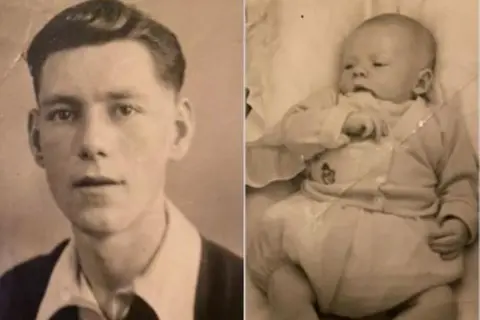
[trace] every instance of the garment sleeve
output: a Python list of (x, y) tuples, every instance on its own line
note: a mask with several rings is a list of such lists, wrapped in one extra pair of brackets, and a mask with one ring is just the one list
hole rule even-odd
[(342, 133), (342, 128), (346, 118), (354, 110), (346, 105), (338, 107), (335, 90), (322, 90), (313, 94), (303, 101), (290, 108), (279, 123), (268, 131), (263, 137), (256, 141), (246, 144), (246, 170), (247, 184), (252, 187), (262, 187), (274, 181), (288, 180), (294, 177), (305, 169), (305, 161), (322, 152), (326, 149), (338, 148), (348, 143), (350, 139)]
[(345, 121), (348, 116), (353, 110), (349, 106), (345, 105), (316, 106), (312, 104), (300, 104), (284, 119), (283, 128), (283, 143), (288, 150), (301, 156), (307, 161), (317, 154), (321, 153), (327, 149), (333, 149), (338, 148), (348, 143), (350, 139), (346, 135), (341, 132)]
[(441, 198), (441, 208), (439, 214), (440, 221), (443, 221), (449, 218), (457, 218), (464, 222), (470, 234), (469, 243), (474, 242), (477, 236), (478, 228), (478, 180), (479, 168), (478, 157), (473, 146), (468, 134), (464, 120), (460, 112), (453, 110), (453, 106), (444, 106), (438, 113), (439, 123), (441, 127), (443, 147), (443, 154), (440, 156), (437, 169), (437, 175), (439, 179), (438, 192)]

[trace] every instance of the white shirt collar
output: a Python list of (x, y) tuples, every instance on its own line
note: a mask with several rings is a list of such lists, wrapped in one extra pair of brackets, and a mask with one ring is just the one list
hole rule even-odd
[[(195, 228), (172, 203), (168, 202), (167, 207), (170, 221), (163, 247), (154, 258), (146, 273), (134, 281), (134, 292), (149, 304), (156, 313), (159, 319), (165, 320), (174, 319), (194, 319), (194, 313), (196, 290), (201, 258), (201, 238)], [(48, 320), (60, 309), (68, 305), (75, 305), (94, 310), (99, 310), (98, 305), (90, 289), (86, 284), (85, 278), (78, 271), (78, 266), (73, 242), (71, 240), (57, 261), (52, 273), (36, 319), (41, 320)]]

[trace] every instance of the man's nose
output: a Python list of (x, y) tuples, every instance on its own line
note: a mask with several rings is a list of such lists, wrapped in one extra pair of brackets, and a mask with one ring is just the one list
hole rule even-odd
[(113, 129), (113, 125), (105, 116), (101, 115), (97, 112), (85, 116), (78, 132), (78, 147), (77, 154), (80, 159), (86, 161), (92, 161), (107, 157), (110, 153), (109, 151), (112, 146)]

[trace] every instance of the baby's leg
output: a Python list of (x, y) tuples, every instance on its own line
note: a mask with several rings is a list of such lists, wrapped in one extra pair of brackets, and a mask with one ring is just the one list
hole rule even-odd
[(296, 267), (292, 265), (285, 265), (275, 271), (271, 276), (268, 288), (268, 298), (272, 314), (272, 320), (319, 320), (316, 312), (314, 308), (315, 295), (305, 275)]
[(408, 304), (407, 309), (401, 311), (393, 320), (453, 320), (457, 319), (457, 305), (451, 288), (445, 285), (433, 288), (426, 291), (414, 299)]

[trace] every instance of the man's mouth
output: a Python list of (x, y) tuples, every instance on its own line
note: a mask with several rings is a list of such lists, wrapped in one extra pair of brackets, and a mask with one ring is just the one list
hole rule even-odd
[(113, 186), (122, 184), (124, 182), (101, 176), (93, 177), (87, 176), (82, 178), (81, 178), (73, 182), (73, 187), (76, 188), (102, 187)]
[(376, 97), (376, 95), (374, 91), (362, 85), (355, 85), (352, 91), (356, 93), (357, 92), (367, 92), (371, 94), (372, 96)]

